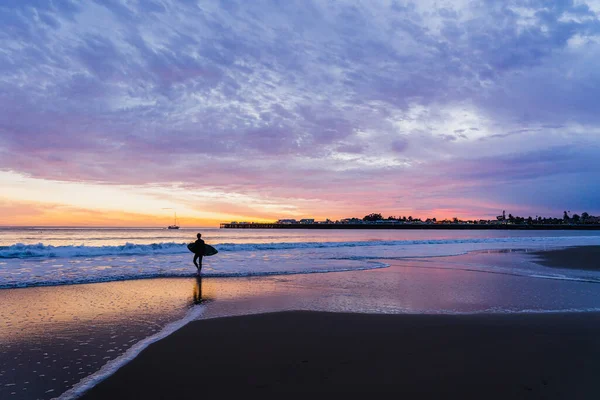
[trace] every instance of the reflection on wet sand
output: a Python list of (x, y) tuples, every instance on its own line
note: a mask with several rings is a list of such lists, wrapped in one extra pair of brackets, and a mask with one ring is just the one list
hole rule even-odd
[[(170, 323), (182, 319), (192, 307), (218, 299), (225, 309), (237, 310), (234, 305), (237, 301), (270, 294), (277, 290), (280, 282), (274, 278), (261, 283), (260, 279), (171, 278), (63, 286), (0, 290), (0, 342), (4, 346), (0, 360), (0, 398), (32, 398), (49, 399), (67, 390), (84, 377), (94, 373), (109, 361), (118, 357), (139, 341), (156, 333)], [(251, 311), (243, 307), (243, 312)]]
[(67, 390), (84, 377), (93, 373), (109, 361), (116, 358), (139, 341), (156, 333), (168, 324), (184, 317), (191, 308), (199, 304), (205, 304), (219, 293), (221, 300), (245, 295), (243, 285), (236, 279), (219, 280), (211, 283), (210, 279), (178, 278), (172, 279), (157, 279), (50, 287), (0, 290), (0, 342), (3, 348), (0, 360), (0, 398), (51, 398)]
[(203, 282), (203, 278), (201, 276), (197, 276), (195, 279), (193, 294), (193, 303), (194, 305), (198, 305), (206, 302), (211, 300), (211, 298), (209, 294), (204, 293), (204, 296), (203, 293), (202, 286)]

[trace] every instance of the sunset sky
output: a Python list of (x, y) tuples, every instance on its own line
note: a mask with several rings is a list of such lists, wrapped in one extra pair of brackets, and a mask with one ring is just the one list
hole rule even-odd
[(167, 226), (176, 210), (182, 227), (214, 225), (223, 221), (361, 217), (371, 212), (427, 218), (493, 218), (504, 210), (517, 215), (562, 216), (563, 209), (600, 215), (600, 1), (536, 0), (508, 1), (322, 1), (99, 0), (95, 1), (3, 0), (0, 4), (0, 225)]

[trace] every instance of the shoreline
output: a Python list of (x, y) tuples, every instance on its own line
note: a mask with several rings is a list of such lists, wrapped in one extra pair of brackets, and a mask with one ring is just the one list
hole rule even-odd
[(441, 398), (449, 395), (475, 399), (538, 398), (554, 399), (575, 398), (599, 398), (600, 388), (596, 383), (596, 373), (600, 365), (600, 313), (576, 313), (501, 315), (402, 315), (335, 313), (307, 311), (289, 311), (193, 321), (166, 338), (149, 346), (139, 356), (83, 395), (82, 399), (125, 398), (188, 398), (200, 393), (231, 394), (309, 393), (313, 394), (390, 393), (428, 398)]
[(221, 223), (219, 229), (319, 229), (332, 230), (339, 229), (343, 230), (348, 229), (383, 229), (432, 230), (585, 230), (600, 230), (600, 224), (560, 225), (547, 225), (487, 224), (428, 224), (424, 223), (418, 224), (386, 223), (375, 224), (375, 223), (354, 224), (350, 223), (346, 224), (337, 224), (333, 223), (329, 224), (315, 224), (292, 223), (288, 224), (268, 223)]
[(590, 271), (600, 271), (600, 246), (594, 245), (589, 246), (577, 246), (534, 252), (530, 253), (538, 257), (535, 262), (547, 267), (554, 268), (574, 269)]
[[(286, 315), (276, 323), (262, 324), (258, 331), (271, 335), (281, 324), (294, 326), (299, 323), (299, 313), (320, 314), (314, 319), (310, 316), (301, 324), (316, 325), (298, 328), (306, 338), (302, 352), (318, 350), (323, 356), (317, 364), (301, 363), (301, 374), (292, 373), (282, 388), (280, 382), (270, 386), (272, 390), (296, 392), (304, 388), (292, 387), (303, 380), (306, 373), (322, 377), (323, 368), (336, 372), (339, 366), (330, 364), (341, 354), (354, 354), (357, 347), (350, 342), (335, 354), (327, 352), (339, 342), (339, 337), (327, 339), (328, 335), (345, 326), (342, 336), (368, 347), (364, 340), (376, 342), (384, 340), (389, 329), (403, 331), (387, 342), (394, 347), (401, 340), (409, 347), (422, 347), (422, 357), (430, 364), (438, 363), (438, 356), (426, 349), (433, 346), (443, 353), (440, 343), (447, 343), (446, 333), (462, 331), (454, 346), (471, 357), (492, 358), (504, 354), (517, 357), (511, 349), (481, 348), (477, 338), (460, 341), (463, 336), (470, 335), (471, 326), (491, 343), (505, 340), (504, 336), (490, 335), (488, 323), (503, 325), (507, 336), (523, 344), (521, 350), (526, 352), (537, 345), (536, 336), (573, 327), (573, 334), (585, 340), (586, 329), (596, 329), (596, 322), (586, 325), (580, 321), (587, 318), (597, 321), (600, 314), (599, 285), (546, 279), (481, 270), (480, 265), (502, 268), (523, 262), (532, 263), (538, 251), (475, 251), (462, 255), (393, 260), (389, 268), (326, 274), (313, 274), (225, 279), (191, 279), (139, 280), (94, 284), (85, 288), (86, 300), (81, 304), (84, 287), (38, 288), (1, 292), (9, 307), (4, 314), (11, 316), (10, 309), (26, 311), (40, 303), (51, 305), (50, 297), (56, 297), (73, 304), (80, 304), (81, 312), (70, 314), (59, 308), (42, 318), (50, 329), (42, 329), (25, 315), (11, 319), (14, 344), (9, 355), (28, 357), (31, 370), (55, 367), (38, 351), (28, 350), (38, 341), (34, 332), (38, 330), (48, 337), (41, 348), (52, 346), (61, 365), (73, 367), (82, 357), (97, 357), (85, 369), (91, 369), (123, 345), (130, 346), (132, 335), (154, 330), (152, 320), (170, 320), (177, 306), (204, 305), (198, 323), (238, 317), (253, 320), (261, 315)], [(294, 332), (279, 331), (282, 338), (266, 339), (259, 333), (249, 333), (238, 326), (229, 333), (226, 329), (202, 340), (193, 335), (183, 337), (180, 347), (169, 349), (178, 364), (193, 354), (203, 362), (220, 363), (218, 355), (213, 361), (204, 358), (206, 347), (217, 347), (230, 366), (246, 362), (245, 370), (253, 370), (255, 360), (244, 359), (243, 349), (237, 351), (227, 348), (229, 344), (252, 339), (257, 346), (268, 346), (256, 357), (281, 357), (281, 368), (265, 372), (264, 379), (272, 379), (294, 359), (295, 344), (288, 340), (275, 351), (268, 350), (272, 341), (296, 337)], [(71, 369), (58, 369), (45, 377), (32, 374), (22, 381), (38, 382), (36, 388), (56, 387), (55, 394), (63, 393), (68, 398), (75, 393), (58, 389), (70, 385), (50, 383), (48, 376), (65, 383)], [(344, 392), (346, 385), (353, 391), (378, 392), (378, 386), (389, 384), (373, 380), (357, 389), (353, 386), (360, 378), (356, 377), (343, 386), (310, 388), (305, 390)], [(89, 387), (88, 377), (94, 384), (106, 376), (92, 373), (74, 387), (76, 395)], [(319, 320), (333, 318), (332, 313), (341, 315), (338, 328), (313, 331), (324, 324)], [(381, 324), (392, 327), (368, 332), (373, 323), (361, 318), (365, 315), (390, 320)], [(202, 376), (189, 366), (179, 371), (197, 386)], [(89, 321), (81, 335), (56, 335), (57, 328), (78, 332), (82, 326), (79, 321)], [(147, 321), (134, 324), (127, 313), (145, 314), (149, 303)], [(168, 370), (161, 381), (170, 389), (178, 380)], [(600, 246), (582, 246), (573, 251), (586, 255)], [(74, 321), (63, 326), (49, 323), (55, 317)], [(463, 384), (448, 390), (468, 397)], [(461, 354), (454, 353), (447, 363), (462, 362)], [(536, 332), (535, 320), (547, 325), (544, 332)], [(23, 339), (19, 332), (20, 326), (30, 333), (31, 339)], [(437, 376), (431, 376), (424, 386), (438, 385)], [(382, 342), (372, 353), (377, 354), (388, 351)], [(96, 319), (95, 307), (101, 311), (107, 324)], [(353, 368), (359, 370), (370, 360), (366, 357)], [(416, 336), (429, 336), (429, 343), (418, 342)], [(403, 336), (406, 329), (415, 332), (411, 337)], [(1, 393), (25, 389), (2, 388)], [(259, 390), (245, 382), (245, 390)], [(553, 346), (563, 346), (558, 335)], [(114, 369), (110, 368), (107, 380), (111, 381)], [(210, 367), (203, 375), (212, 379)], [(14, 381), (10, 372), (4, 382)], [(411, 355), (399, 354), (403, 359), (410, 360)], [(520, 397), (512, 391), (506, 398)], [(194, 393), (186, 392), (179, 397), (190, 397)], [(566, 355), (563, 360), (566, 364), (573, 362)], [(85, 346), (79, 351), (79, 343), (94, 344)], [(218, 394), (223, 390), (214, 386), (213, 391)], [(132, 363), (143, 354), (135, 353)], [(560, 250), (549, 249), (546, 256)], [(397, 362), (387, 360), (392, 369)], [(434, 331), (426, 327), (437, 323)], [(113, 334), (111, 326), (120, 327)], [(41, 391), (40, 398), (50, 398)], [(160, 356), (161, 363), (171, 364)], [(529, 327), (521, 329), (524, 320)], [(600, 337), (595, 330), (590, 336)], [(440, 375), (452, 374), (441, 370)], [(330, 340), (329, 346), (320, 342)], [(226, 367), (220, 373), (227, 375)], [(593, 350), (596, 343), (589, 342)]]
[[(149, 346), (129, 363), (82, 395), (82, 399), (99, 399), (116, 397), (187, 398), (198, 394), (260, 395), (301, 393), (321, 397), (325, 394), (380, 393), (435, 399), (449, 396), (466, 399), (542, 398), (547, 399), (581, 398), (595, 399), (600, 397), (600, 388), (596, 383), (596, 373), (600, 366), (600, 312), (581, 311), (577, 312), (428, 314), (380, 314), (295, 310), (209, 318), (193, 321), (167, 337)], [(600, 246), (580, 246), (571, 248), (532, 252), (540, 264), (577, 269), (592, 269), (595, 254), (600, 254)]]

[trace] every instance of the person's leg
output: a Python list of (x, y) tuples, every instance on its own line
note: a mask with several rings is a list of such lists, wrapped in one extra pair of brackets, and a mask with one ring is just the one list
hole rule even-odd
[(198, 257), (201, 257), (197, 254), (195, 254), (194, 257), (193, 261), (194, 265), (198, 268), (199, 267), (197, 261)]
[(199, 274), (202, 268), (202, 261), (203, 257), (202, 255), (198, 255), (198, 272)]

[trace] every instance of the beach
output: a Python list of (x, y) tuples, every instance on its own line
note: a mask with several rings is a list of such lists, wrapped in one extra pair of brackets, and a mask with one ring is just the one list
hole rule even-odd
[(551, 250), (534, 253), (539, 258), (538, 262), (545, 266), (559, 268), (567, 268), (583, 270), (589, 270), (596, 271), (600, 270), (600, 246), (576, 246), (567, 248)]
[[(372, 393), (393, 392), (411, 397), (454, 397), (539, 398), (597, 398), (588, 375), (596, 369), (600, 307), (600, 273), (592, 268), (600, 237), (586, 233), (454, 232), (333, 232), (328, 235), (313, 231), (276, 233), (256, 231), (208, 231), (219, 255), (206, 258), (201, 278), (193, 275), (191, 255), (184, 246), (189, 233), (125, 229), (99, 232), (55, 230), (48, 232), (26, 232), (32, 242), (0, 248), (1, 319), (0, 398), (24, 399), (123, 398), (180, 398), (198, 395), (198, 391), (218, 393)], [(24, 233), (9, 231), (8, 243)], [(36, 244), (37, 235), (46, 237), (46, 244)]]
[(408, 398), (531, 399), (594, 399), (600, 397), (600, 388), (597, 384), (597, 372), (600, 367), (600, 313), (535, 315), (386, 315), (310, 312), (283, 312), (214, 319), (193, 322), (149, 348), (111, 377), (89, 391), (82, 399), (131, 398), (162, 399), (213, 395), (285, 395), (301, 393), (322, 398), (337, 394), (349, 395), (359, 393), (363, 395), (385, 394), (404, 395)]
[[(596, 399), (600, 397), (600, 388), (597, 384), (597, 372), (600, 368), (600, 312), (484, 313), (449, 315), (358, 313), (311, 311), (284, 311), (206, 319), (192, 322), (161, 341), (151, 345), (137, 357), (84, 395), (83, 399), (126, 398), (188, 398), (199, 395), (285, 395), (300, 393), (321, 397), (337, 394), (391, 394), (417, 398), (437, 399), (446, 397), (476, 399)], [(592, 260), (599, 247), (590, 246), (568, 249), (568, 254), (575, 256), (573, 264), (565, 263), (564, 249), (531, 254), (563, 268), (581, 267), (580, 260)], [(410, 268), (397, 263), (396, 269)], [(495, 253), (500, 258), (508, 254)], [(370, 271), (375, 275), (383, 271)]]

